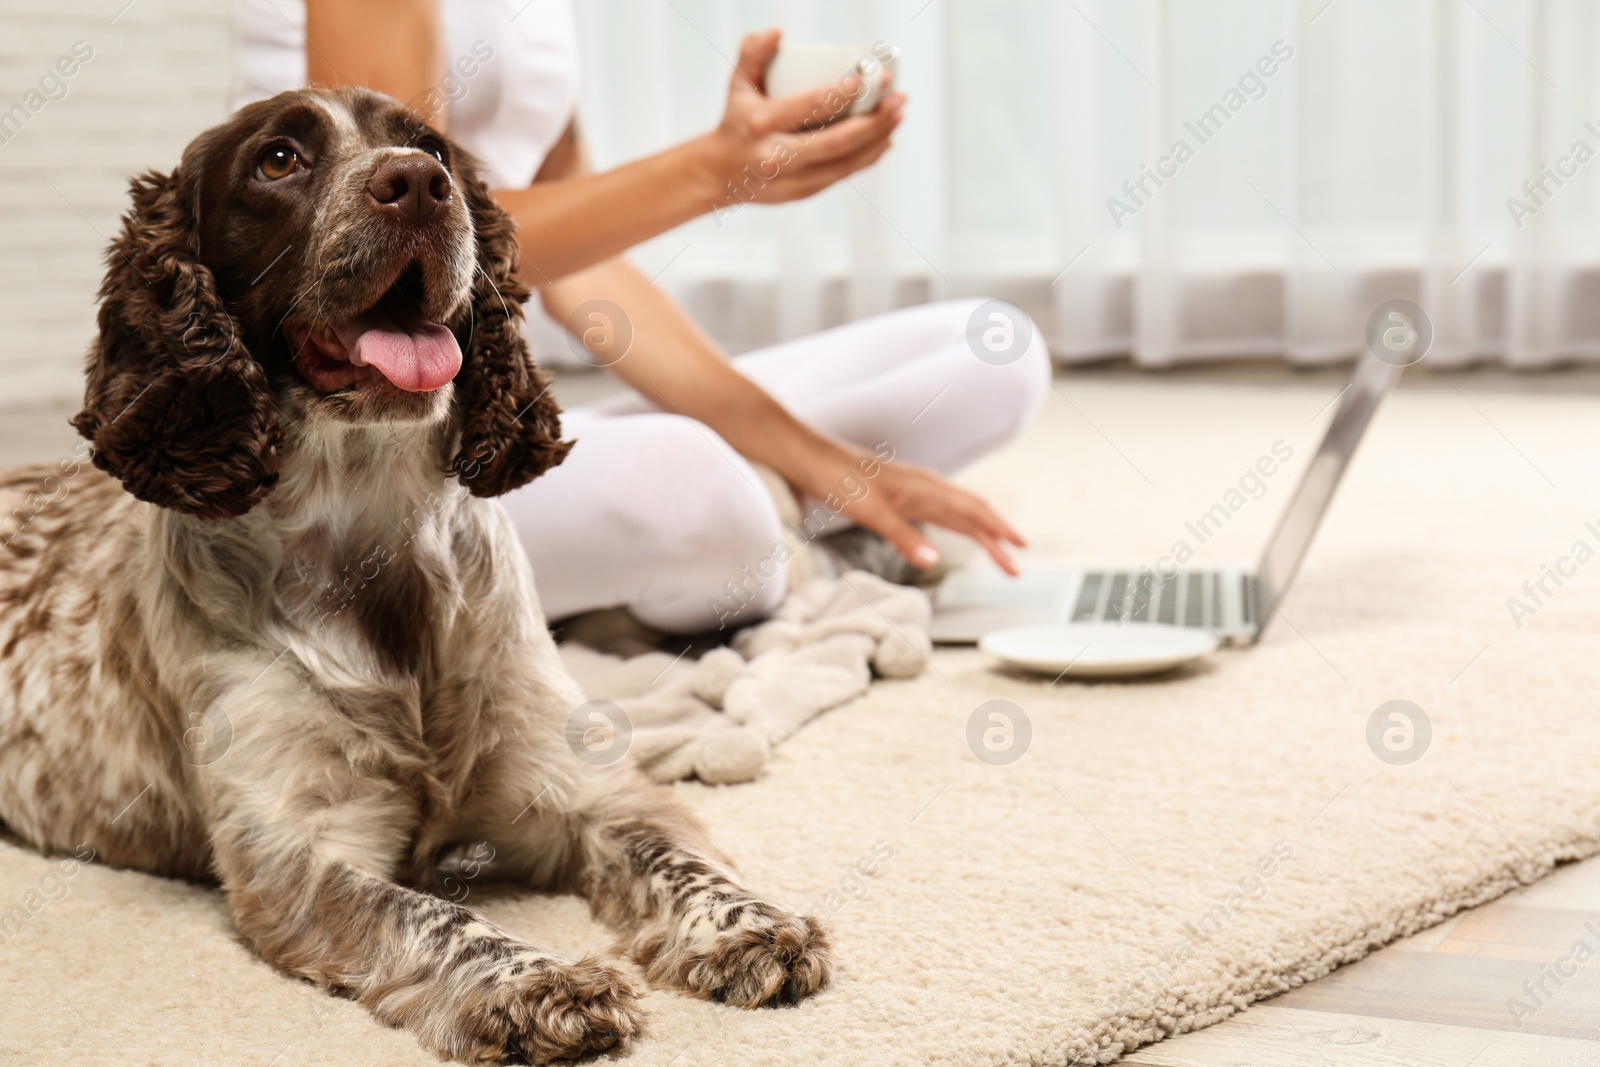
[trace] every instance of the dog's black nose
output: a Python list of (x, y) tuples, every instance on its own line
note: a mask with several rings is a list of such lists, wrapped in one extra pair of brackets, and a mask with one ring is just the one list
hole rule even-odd
[(441, 205), (448, 202), (452, 195), (451, 179), (441, 163), (429, 156), (417, 152), (385, 160), (367, 182), (367, 191), (380, 211), (390, 212), (418, 224), (427, 221)]

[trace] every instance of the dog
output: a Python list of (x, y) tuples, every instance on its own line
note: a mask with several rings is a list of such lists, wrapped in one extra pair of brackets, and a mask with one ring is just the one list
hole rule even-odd
[(0, 821), (46, 854), (88, 847), (107, 864), (220, 884), (241, 939), (277, 968), (358, 1002), (445, 1058), (540, 1063), (611, 1049), (641, 1029), (640, 989), (597, 958), (570, 959), (527, 943), (436, 891), (442, 864), (465, 849), (492, 857), (496, 874), (532, 888), (581, 893), (652, 984), (745, 1007), (798, 1003), (830, 981), (829, 937), (816, 921), (752, 893), (692, 819), (627, 764), (585, 758), (569, 727), (585, 698), (560, 664), (523, 550), (495, 497), (527, 482), (565, 456), (557, 408), (524, 343), (516, 232), (465, 152), (387, 96), (350, 89), (293, 91), (249, 106), (192, 141), (172, 174), (147, 173), (131, 181), (132, 206), (109, 250), (79, 429), (88, 455), (0, 475)]

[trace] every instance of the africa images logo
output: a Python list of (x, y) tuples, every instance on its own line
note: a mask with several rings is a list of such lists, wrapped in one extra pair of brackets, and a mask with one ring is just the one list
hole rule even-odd
[(1168, 181), (1177, 177), (1180, 168), (1194, 158), (1197, 146), (1205, 144), (1216, 137), (1228, 121), (1251, 101), (1260, 101), (1270, 91), (1268, 82), (1294, 55), (1294, 49), (1284, 40), (1273, 42), (1269, 54), (1263, 55), (1240, 75), (1235, 86), (1230, 86), (1218, 101), (1184, 124), (1184, 129), (1194, 138), (1195, 146), (1183, 137), (1177, 139), (1166, 154), (1156, 160), (1154, 167), (1141, 162), (1139, 175), (1123, 182), (1121, 189), (1126, 199), (1116, 196), (1108, 197), (1106, 204), (1112, 222), (1120, 231), (1126, 218), (1136, 215)]
[(50, 103), (65, 99), (69, 92), (67, 81), (78, 73), (80, 68), (94, 57), (94, 49), (84, 40), (73, 42), (69, 55), (62, 55), (38, 80), (35, 87), (28, 89), (18, 101), (0, 112), (0, 144), (9, 143), (19, 134), (29, 121)]

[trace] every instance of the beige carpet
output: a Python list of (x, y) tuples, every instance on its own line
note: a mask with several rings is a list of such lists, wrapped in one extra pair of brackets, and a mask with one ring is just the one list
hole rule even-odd
[[(1537, 395), (1468, 378), (1416, 381), (1392, 400), (1363, 450), (1279, 625), (1256, 650), (1224, 654), (1188, 674), (1136, 685), (1048, 683), (997, 674), (977, 652), (941, 652), (923, 679), (878, 684), (862, 699), (814, 720), (779, 751), (759, 783), (717, 789), (690, 782), (671, 787), (758, 883), (789, 902), (830, 910), (841, 962), (838, 988), (797, 1009), (743, 1013), (661, 992), (648, 997), (649, 1034), (622, 1059), (632, 1065), (1065, 1063), (1086, 1050), (1117, 1050), (1205, 1024), (1600, 847), (1599, 562), (1586, 562), (1518, 628), (1505, 603), (1580, 540), (1600, 548), (1600, 447), (1600, 402), (1590, 378)], [(31, 899), (41, 906), (0, 948), (0, 1062), (38, 1064), (420, 1064), (432, 1062), (407, 1035), (377, 1027), (362, 1010), (278, 976), (235, 944), (217, 894), (145, 876), (87, 868), (58, 883), (43, 859), (0, 845), (0, 910)], [(1338, 382), (1286, 377), (1271, 385), (1098, 377), (1069, 379), (1026, 442), (971, 475), (1037, 537), (1037, 557), (1153, 562), (1280, 439), (1296, 457), (1201, 550), (1201, 563), (1252, 556), (1283, 502)], [(544, 944), (577, 953), (608, 944), (579, 902), (476, 889), (472, 897), (497, 921)], [(965, 741), (969, 715), (996, 697), (1017, 703), (1032, 722), (1031, 747), (1009, 767), (980, 763)], [(1433, 724), (1427, 755), (1406, 767), (1379, 761), (1365, 740), (1370, 713), (1392, 698), (1416, 702)]]

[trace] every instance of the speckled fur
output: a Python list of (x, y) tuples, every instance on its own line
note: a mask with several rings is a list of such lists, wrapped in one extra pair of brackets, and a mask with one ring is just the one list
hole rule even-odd
[[(532, 477), (564, 454), (551, 402), (521, 403), (543, 387), (522, 343), (512, 232), (462, 158), (455, 175), (473, 224), (440, 240), (471, 240), (478, 254), (453, 317), (467, 360), (456, 383), (420, 397), (319, 395), (286, 372), (270, 294), (230, 302), (227, 278), (250, 267), (165, 233), (165, 259), (149, 258), (150, 196), (138, 200), (115, 250), (83, 429), (95, 441), (116, 441), (115, 459), (78, 453), (55, 466), (0, 473), (0, 820), (44, 852), (67, 853), (86, 843), (108, 864), (222, 884), (241, 936), (272, 964), (365, 1004), (380, 1021), (409, 1028), (433, 1052), (460, 1060), (545, 1062), (611, 1048), (640, 1029), (639, 989), (611, 966), (534, 948), (459, 904), (426, 893), (445, 854), (476, 841), (492, 846), (497, 873), (529, 885), (584, 893), (653, 983), (748, 1006), (794, 1002), (827, 984), (828, 940), (815, 922), (751, 894), (687, 816), (627, 765), (599, 769), (579, 760), (564, 740), (567, 718), (584, 698), (563, 669), (535, 598), (532, 571), (502, 509), (486, 496)], [(181, 273), (188, 291), (213, 294), (230, 362), (197, 364), (151, 330), (181, 328), (187, 316), (150, 306), (173, 291), (120, 292), (139, 283), (117, 259)], [(184, 473), (147, 462), (138, 443), (161, 428), (160, 411), (134, 407), (135, 431), (118, 436), (118, 410), (144, 376), (199, 405), (170, 426), (194, 438), (159, 445), (198, 476), (199, 495), (165, 482)], [(330, 138), (373, 135), (367, 118), (393, 106), (372, 93), (288, 93), (244, 121), (269, 121), (275, 108), (312, 104), (329, 114)], [(243, 417), (206, 424), (188, 375), (234, 375), (225, 396), (251, 398)], [(198, 140), (184, 167), (224, 168), (229, 143), (244, 143), (237, 121)], [(144, 188), (195, 189), (195, 212), (227, 212), (226, 183), (209, 195), (192, 174), (143, 178)], [(167, 227), (184, 218), (182, 197), (164, 200)], [(259, 349), (242, 363), (234, 350), (245, 340)]]

